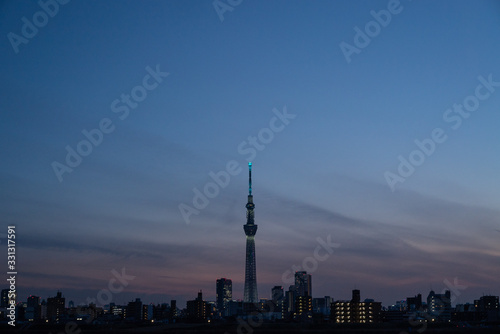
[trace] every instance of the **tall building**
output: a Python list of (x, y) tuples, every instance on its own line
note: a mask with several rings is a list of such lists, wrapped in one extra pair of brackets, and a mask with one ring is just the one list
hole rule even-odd
[(254, 210), (255, 206), (253, 202), (251, 172), (253, 163), (249, 162), (249, 190), (248, 201), (246, 205), (247, 211), (247, 222), (244, 226), (244, 230), (246, 235), (246, 259), (245, 274), (244, 297), (244, 302), (251, 303), (258, 303), (258, 297), (256, 275), (256, 267), (255, 244), (255, 236), (257, 229), (257, 225), (254, 224)]
[(221, 316), (229, 316), (229, 303), (232, 299), (232, 282), (230, 279), (222, 278), (216, 280), (216, 296), (217, 310)]
[(190, 322), (205, 322), (207, 318), (206, 309), (206, 303), (203, 301), (202, 294), (201, 290), (198, 294), (198, 296), (195, 300), (187, 301), (187, 317)]
[(60, 317), (64, 314), (65, 308), (65, 298), (62, 297), (62, 293), (58, 291), (56, 297), (52, 297), (47, 299), (47, 318), (52, 321), (58, 322)]
[(289, 320), (292, 318), (295, 311), (295, 304), (296, 292), (295, 285), (290, 285), (288, 291), (286, 291), (284, 298), (283, 314), (283, 318)]
[(272, 289), (272, 300), (275, 306), (275, 312), (279, 313), (281, 315), (277, 318), (279, 319), (283, 319), (284, 318), (283, 313), (284, 307), (284, 290), (282, 286), (274, 286)]
[(171, 300), (170, 307), (170, 316), (169, 320), (172, 322), (175, 322), (175, 320), (177, 317), (177, 311), (176, 300)]
[(311, 276), (309, 273), (308, 275), (306, 271), (297, 271), (299, 272), (295, 272), (295, 286), (297, 294), (297, 296), (312, 296), (312, 289)]
[(143, 306), (142, 302), (140, 298), (136, 298), (136, 300), (128, 303), (127, 308), (126, 306), (125, 318), (131, 321), (140, 322), (143, 320)]

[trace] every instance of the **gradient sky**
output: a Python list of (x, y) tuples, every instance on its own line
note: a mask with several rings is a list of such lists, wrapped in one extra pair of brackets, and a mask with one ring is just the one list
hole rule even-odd
[[(244, 1), (219, 17), (211, 1), (72, 1), (59, 7), (58, 12), (15, 52), (8, 33), (22, 35), (23, 16), (30, 22), (41, 9), (36, 1), (5, 1), (0, 3), (0, 112), (0, 185), (1, 251), (6, 258), (6, 225), (17, 225), (18, 287), (22, 301), (31, 293), (46, 298), (61, 290), (66, 298), (81, 304), (107, 287), (114, 269), (137, 277), (121, 292), (113, 295), (113, 302), (125, 303), (136, 297), (155, 303), (177, 298), (180, 308), (202, 288), (205, 299), (215, 300), (215, 280), (223, 276), (233, 280), (233, 298), (243, 298), (245, 237), (244, 233), (248, 154), (241, 154), (237, 147), (269, 126), (275, 111), (296, 115), (253, 159), (257, 268), (259, 297), (268, 298), (273, 285), (289, 286), (281, 280), (283, 273), (313, 255), (319, 238), (330, 238), (341, 246), (312, 272), (314, 298), (329, 295), (336, 299), (349, 299), (353, 288), (361, 289), (361, 298), (372, 298), (388, 305), (417, 293), (440, 292), (456, 277), (464, 287), (453, 303), (470, 302), (484, 294), (499, 295), (500, 215), (500, 86), (456, 129), (442, 118), (447, 110), (475, 93), (479, 76), (500, 82), (500, 5), (498, 1), (402, 1), (390, 22), (347, 62), (339, 44), (344, 42), (354, 46), (355, 30), (374, 20), (370, 12), (388, 9), (388, 1)], [(383, 174), (387, 171), (397, 173), (400, 155), (407, 159), (417, 147), (414, 141), (429, 138), (434, 128), (441, 128), (448, 138), (392, 192)], [(201, 189), (212, 180), (208, 173), (221, 171), (234, 159), (243, 169), (186, 225), (178, 207), (182, 203), (193, 206), (194, 188)], [(60, 183), (52, 167), (54, 161), (65, 163), (67, 144), (74, 149), (85, 138), (81, 131), (94, 129), (107, 117), (115, 127)], [(110, 105), (142, 83), (148, 67), (170, 73), (122, 120)]]

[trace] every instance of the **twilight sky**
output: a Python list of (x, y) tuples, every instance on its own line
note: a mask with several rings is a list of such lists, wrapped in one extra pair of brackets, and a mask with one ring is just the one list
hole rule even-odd
[[(282, 276), (294, 266), (310, 266), (314, 297), (329, 295), (336, 299), (349, 299), (353, 288), (361, 289), (361, 298), (373, 298), (387, 305), (418, 293), (440, 292), (457, 277), (462, 288), (452, 292), (454, 303), (471, 302), (484, 294), (499, 295), (500, 257), (500, 130), (500, 2), (490, 1), (254, 1), (214, 1), (73, 1), (55, 6), (55, 1), (45, 0), (48, 16), (36, 1), (5, 1), (0, 3), (0, 121), (1, 257), (6, 259), (6, 225), (16, 225), (18, 284), (21, 301), (31, 293), (46, 298), (61, 290), (66, 298), (82, 304), (108, 287), (114, 269), (136, 277), (120, 292), (112, 294), (113, 302), (125, 303), (139, 296), (145, 302), (177, 301), (181, 307), (202, 288), (205, 299), (215, 300), (215, 279), (222, 277), (233, 279), (233, 298), (243, 298), (245, 237), (244, 232), (248, 159), (252, 159), (256, 224), (257, 279), (260, 298), (268, 298), (273, 285), (289, 286)], [(328, 239), (341, 245), (333, 253), (311, 262), (319, 241)], [(210, 173), (220, 174), (222, 187), (216, 186)], [(193, 199), (198, 192), (208, 191), (208, 199)]]

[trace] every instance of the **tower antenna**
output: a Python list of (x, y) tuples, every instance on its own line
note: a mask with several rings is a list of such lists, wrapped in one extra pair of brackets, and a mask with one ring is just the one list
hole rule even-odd
[(249, 171), (249, 194), (251, 197), (252, 193), (252, 174), (251, 176), (252, 168), (252, 162), (250, 162), (248, 163)]

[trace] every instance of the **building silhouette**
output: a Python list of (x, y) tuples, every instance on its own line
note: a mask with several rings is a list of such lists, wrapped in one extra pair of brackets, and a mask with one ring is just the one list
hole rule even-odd
[(65, 298), (63, 297), (61, 292), (57, 292), (57, 293), (56, 297), (52, 297), (47, 299), (47, 319), (54, 322), (59, 322), (61, 317), (64, 315), (65, 309)]
[(220, 316), (229, 316), (229, 303), (232, 299), (232, 280), (224, 278), (216, 279), (216, 304), (217, 310)]
[(245, 274), (244, 297), (244, 302), (249, 303), (258, 303), (259, 299), (258, 298), (256, 274), (255, 236), (257, 229), (257, 225), (254, 224), (254, 210), (255, 206), (253, 202), (251, 173), (252, 169), (252, 163), (249, 161), (249, 190), (248, 201), (246, 205), (247, 211), (247, 222), (244, 226), (244, 230), (246, 235), (246, 257)]
[(170, 307), (170, 313), (169, 318), (170, 322), (175, 322), (175, 321), (177, 317), (177, 307), (176, 300), (171, 300)]
[(206, 302), (203, 301), (202, 292), (201, 290), (198, 294), (198, 296), (195, 300), (187, 301), (187, 317), (190, 322), (205, 322), (207, 319), (207, 306)]
[(283, 319), (284, 317), (283, 313), (284, 309), (284, 291), (282, 286), (274, 286), (272, 289), (272, 302), (274, 303), (275, 307), (275, 312), (279, 314), (278, 319)]
[(489, 321), (496, 321), (500, 320), (499, 307), (499, 296), (482, 296), (479, 300), (475, 300), (474, 303), (475, 309), (478, 314), (478, 318), (482, 320)]
[(27, 306), (25, 312), (25, 319), (29, 321), (35, 321), (40, 319), (41, 318), (41, 314), (40, 297), (36, 296), (29, 296), (27, 300)]
[(142, 302), (140, 298), (136, 298), (136, 300), (128, 303), (128, 304), (125, 311), (125, 318), (130, 321), (139, 322), (143, 320), (143, 306)]
[(422, 296), (420, 293), (414, 297), (407, 297), (406, 301), (407, 309), (408, 312), (414, 312), (418, 311), (422, 309)]

